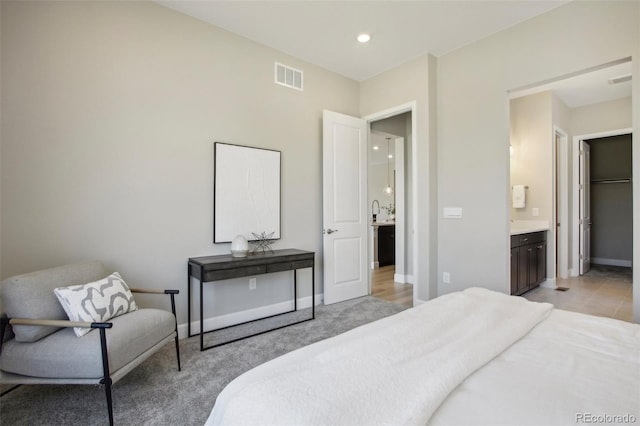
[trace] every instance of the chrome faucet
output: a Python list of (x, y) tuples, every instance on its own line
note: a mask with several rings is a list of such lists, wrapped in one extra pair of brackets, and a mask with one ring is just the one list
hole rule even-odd
[[(373, 222), (376, 222), (376, 217), (380, 212), (380, 205), (378, 201), (379, 200), (373, 200), (372, 205), (372, 212)], [(375, 204), (377, 204), (377, 212), (375, 212), (374, 207)]]

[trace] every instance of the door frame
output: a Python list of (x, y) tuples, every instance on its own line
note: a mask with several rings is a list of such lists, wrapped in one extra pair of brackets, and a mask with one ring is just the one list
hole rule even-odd
[[(413, 301), (414, 307), (418, 299), (418, 285), (420, 281), (418, 275), (418, 268), (419, 250), (417, 238), (420, 225), (418, 218), (417, 200), (418, 196), (417, 179), (417, 148), (418, 134), (417, 125), (416, 100), (368, 115), (362, 118), (366, 121), (368, 132), (368, 139), (371, 135), (371, 123), (377, 121), (408, 112), (411, 112), (411, 174), (410, 178), (412, 183), (411, 197), (412, 201), (412, 208), (409, 214), (411, 215), (412, 229), (410, 230), (405, 227), (405, 232), (410, 235), (413, 253), (412, 259), (411, 282), (413, 285)], [(371, 269), (367, 268), (369, 272), (369, 293), (371, 293)], [(370, 246), (366, 252), (372, 252)], [(371, 244), (370, 238), (368, 243)]]
[[(570, 276), (579, 276), (579, 253), (580, 249), (579, 244), (579, 192), (579, 159), (580, 143), (587, 140), (613, 136), (617, 136), (627, 134), (633, 134), (633, 128), (624, 128), (588, 134), (577, 135), (573, 136), (572, 156), (573, 162), (573, 177), (572, 192), (573, 204), (572, 202), (573, 211), (571, 220), (573, 232), (572, 247), (572, 263), (570, 272)], [(635, 240), (634, 247), (635, 249)], [(635, 220), (634, 225), (635, 228)]]
[[(553, 264), (558, 266), (553, 277), (568, 278), (569, 274), (569, 231), (570, 227), (569, 214), (569, 189), (568, 182), (570, 157), (569, 156), (569, 149), (568, 134), (558, 126), (554, 125), (553, 130), (555, 170), (554, 175), (554, 216), (553, 231), (557, 241), (555, 252), (550, 255), (555, 256)], [(559, 230), (557, 226), (558, 222), (561, 224)]]

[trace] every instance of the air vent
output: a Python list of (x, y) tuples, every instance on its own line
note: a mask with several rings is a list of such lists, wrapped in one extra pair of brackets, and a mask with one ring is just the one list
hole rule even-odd
[(615, 77), (608, 79), (608, 83), (611, 84), (616, 84), (624, 82), (629, 81), (632, 79), (632, 75), (630, 74), (626, 74), (616, 77)]
[(303, 72), (301, 71), (276, 62), (275, 65), (275, 83), (291, 88), (303, 91)]

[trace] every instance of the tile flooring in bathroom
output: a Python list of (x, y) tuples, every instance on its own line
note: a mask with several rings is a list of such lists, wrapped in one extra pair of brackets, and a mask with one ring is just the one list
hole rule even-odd
[(563, 279), (559, 278), (555, 281), (557, 286), (568, 288), (568, 291), (560, 291), (553, 289), (540, 287), (526, 293), (522, 296), (531, 301), (548, 302), (553, 304), (560, 309), (613, 318), (629, 322), (633, 321), (632, 302), (632, 269), (623, 267), (592, 265), (591, 270), (582, 276)]

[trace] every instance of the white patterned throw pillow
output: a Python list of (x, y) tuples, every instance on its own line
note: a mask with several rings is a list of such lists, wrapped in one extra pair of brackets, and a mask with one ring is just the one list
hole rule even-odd
[[(98, 281), (86, 284), (55, 288), (54, 292), (71, 321), (94, 322), (103, 322), (115, 317), (138, 309), (130, 290), (117, 271), (107, 277)], [(89, 328), (74, 327), (75, 333), (79, 338), (93, 330)]]

